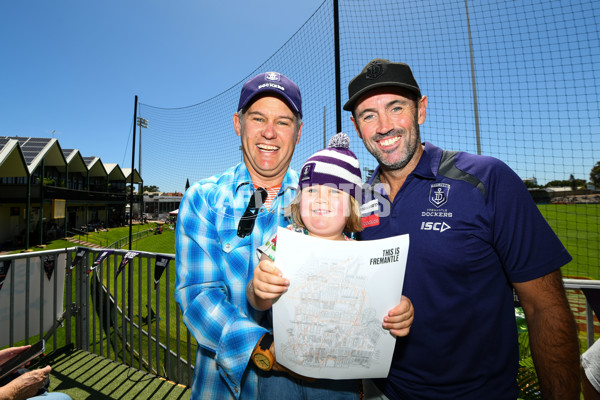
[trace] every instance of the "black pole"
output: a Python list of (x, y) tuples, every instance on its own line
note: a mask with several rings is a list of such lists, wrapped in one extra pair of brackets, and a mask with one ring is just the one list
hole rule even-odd
[[(136, 94), (134, 106), (133, 127), (132, 154), (131, 183), (130, 212), (129, 237), (129, 250), (132, 250), (132, 235), (133, 213), (133, 208), (134, 198), (133, 193), (134, 183), (135, 149), (136, 133), (137, 111), (138, 96)], [(131, 260), (128, 271), (128, 317), (130, 322), (129, 326), (129, 344), (131, 347), (130, 366), (133, 366), (133, 325), (130, 321), (133, 321), (133, 277), (134, 260)], [(125, 357), (123, 355), (123, 362), (125, 361)], [(139, 265), (141, 271), (141, 261)], [(140, 128), (140, 137), (141, 135), (141, 126)]]
[(339, 34), (339, 29), (338, 0), (333, 0), (334, 33), (334, 42), (335, 64), (335, 78), (336, 108), (336, 132), (342, 132), (342, 121), (341, 117), (342, 113), (341, 94), (341, 74), (340, 57)]
[(136, 129), (137, 103), (138, 101), (138, 97), (136, 94), (134, 105), (133, 128), (132, 152), (131, 183), (130, 204), (129, 227), (129, 250), (133, 249), (132, 248), (132, 235), (133, 213), (133, 189), (134, 181), (135, 151)]
[(26, 229), (25, 248), (29, 250), (30, 244), (30, 230), (31, 198), (31, 183), (32, 175), (27, 168), (27, 192), (26, 215)]
[[(140, 125), (139, 150), (139, 168), (138, 172), (140, 176), (141, 180), (141, 182), (138, 187), (139, 187), (139, 193), (140, 197), (139, 201), (140, 215), (140, 220), (143, 224), (143, 218), (145, 210), (144, 211), (143, 202), (143, 177), (141, 176), (142, 162), (142, 137), (143, 125), (140, 117), (139, 127)], [(136, 119), (136, 124), (137, 122), (137, 117)]]
[(39, 243), (40, 245), (44, 244), (43, 239), (44, 226), (43, 225), (44, 215), (43, 211), (44, 195), (44, 188), (45, 166), (45, 161), (46, 160), (42, 159), (40, 168), (41, 172), (40, 183), (40, 197), (39, 220)]
[(479, 121), (478, 104), (477, 97), (476, 82), (474, 62), (474, 55), (472, 38), (471, 31), (469, 14), (468, 9), (468, 0), (465, 0), (466, 20), (468, 29), (468, 33), (470, 56), (470, 62), (472, 82), (473, 100), (474, 113), (476, 134), (477, 154), (481, 156), (481, 151), (480, 130)]

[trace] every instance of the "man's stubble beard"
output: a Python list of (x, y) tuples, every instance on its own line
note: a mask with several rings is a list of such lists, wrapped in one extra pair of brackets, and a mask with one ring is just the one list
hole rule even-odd
[[(420, 133), (419, 124), (414, 125), (412, 133), (401, 135), (405, 137), (410, 136), (406, 149), (406, 153), (402, 159), (393, 163), (387, 163), (383, 157), (384, 153), (378, 150), (374, 147), (371, 149), (367, 147), (368, 151), (373, 155), (381, 166), (389, 170), (396, 170), (403, 169), (411, 161), (415, 154), (420, 143)], [(391, 136), (398, 131), (394, 131), (391, 135), (381, 135), (382, 137)], [(395, 152), (399, 150), (394, 150)]]

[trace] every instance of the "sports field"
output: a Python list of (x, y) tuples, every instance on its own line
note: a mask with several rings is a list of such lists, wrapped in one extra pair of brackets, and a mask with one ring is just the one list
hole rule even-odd
[(569, 264), (562, 268), (563, 276), (573, 278), (586, 278), (600, 280), (600, 204), (550, 204), (538, 206), (541, 212), (574, 259)]
[[(585, 278), (600, 280), (600, 204), (549, 204), (538, 206), (541, 212), (567, 249), (573, 258), (572, 262), (562, 268), (563, 276), (574, 278)], [(165, 235), (156, 235), (134, 242), (132, 249), (158, 253), (175, 253), (173, 230), (165, 229)]]

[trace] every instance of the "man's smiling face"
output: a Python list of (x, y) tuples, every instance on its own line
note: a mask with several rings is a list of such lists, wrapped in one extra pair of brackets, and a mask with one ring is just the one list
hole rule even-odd
[(385, 88), (367, 93), (357, 101), (352, 120), (359, 135), (368, 150), (378, 161), (384, 167), (392, 170), (404, 168), (412, 159), (420, 143), (419, 125), (424, 122), (427, 102), (425, 96), (416, 102), (401, 89)]
[(278, 97), (264, 96), (253, 102), (245, 111), (240, 120), (238, 113), (234, 114), (234, 125), (237, 135), (241, 137), (242, 149), (245, 163), (255, 184), (263, 186), (273, 186), (281, 183), (289, 166), (296, 145), (300, 139), (302, 123), (298, 127), (298, 121), (296, 116), (285, 102)]

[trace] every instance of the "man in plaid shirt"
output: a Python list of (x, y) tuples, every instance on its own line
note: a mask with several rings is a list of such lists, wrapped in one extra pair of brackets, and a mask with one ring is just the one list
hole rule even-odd
[(255, 76), (243, 85), (237, 113), (233, 115), (234, 129), (241, 139), (244, 161), (221, 174), (197, 182), (186, 191), (180, 206), (176, 234), (176, 279), (175, 298), (182, 310), (185, 323), (198, 343), (191, 399), (255, 398), (257, 394), (257, 370), (250, 358), (264, 334), (269, 332), (259, 324), (265, 315), (251, 308), (246, 299), (246, 287), (258, 262), (256, 249), (275, 233), (278, 226), (287, 226), (289, 222), (284, 215), (284, 210), (297, 194), (298, 173), (288, 169), (294, 149), (300, 138), (302, 126), (301, 96), (297, 85), (286, 77), (276, 72), (269, 72)]

